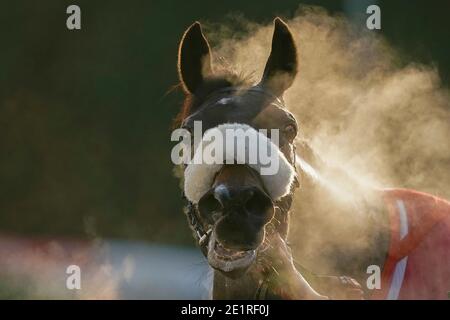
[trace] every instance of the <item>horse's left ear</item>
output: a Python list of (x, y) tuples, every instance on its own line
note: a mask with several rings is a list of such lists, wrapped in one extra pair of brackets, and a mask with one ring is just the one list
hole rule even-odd
[(295, 43), (292, 34), (284, 21), (277, 17), (274, 21), (274, 30), (270, 55), (266, 64), (260, 84), (268, 89), (278, 96), (282, 96), (285, 90), (291, 86), (297, 73), (297, 52)]

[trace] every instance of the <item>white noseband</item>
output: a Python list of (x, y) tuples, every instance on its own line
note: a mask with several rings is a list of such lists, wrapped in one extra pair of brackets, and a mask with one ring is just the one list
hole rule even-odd
[[(195, 162), (191, 161), (185, 170), (184, 175), (184, 191), (187, 199), (194, 203), (198, 203), (202, 196), (211, 188), (216, 173), (221, 169), (223, 165), (232, 163), (245, 164), (257, 171), (260, 175), (266, 190), (273, 200), (277, 200), (288, 194), (296, 175), (294, 167), (288, 161), (277, 145), (270, 140), (266, 135), (245, 124), (233, 123), (227, 123), (207, 130), (203, 136), (202, 140), (195, 152), (194, 159), (202, 159), (206, 161)], [(234, 145), (243, 146), (235, 152), (236, 148), (227, 148), (228, 144), (223, 140), (218, 142), (217, 136), (227, 137), (231, 130), (234, 133)], [(205, 154), (207, 150), (211, 150), (214, 144), (216, 152), (222, 152), (222, 162), (218, 163), (211, 162), (211, 157)], [(255, 157), (254, 152), (259, 152), (263, 149), (267, 151), (264, 160), (263, 164), (259, 155)], [(276, 167), (276, 171), (272, 170), (275, 163)], [(244, 154), (240, 154), (239, 150), (243, 151)], [(245, 142), (250, 140), (250, 144)], [(269, 171), (268, 166), (272, 166)]]

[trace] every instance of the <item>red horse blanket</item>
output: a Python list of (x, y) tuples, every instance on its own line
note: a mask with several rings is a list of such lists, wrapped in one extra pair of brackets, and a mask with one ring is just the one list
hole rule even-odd
[(450, 202), (428, 194), (406, 189), (383, 189), (383, 196), (389, 212), (391, 229), (389, 252), (381, 275), (381, 288), (373, 292), (372, 299), (448, 299), (450, 288)]

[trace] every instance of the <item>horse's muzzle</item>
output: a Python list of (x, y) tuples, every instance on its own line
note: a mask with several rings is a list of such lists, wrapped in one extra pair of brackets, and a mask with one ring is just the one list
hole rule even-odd
[(198, 204), (199, 213), (203, 221), (210, 225), (212, 230), (208, 247), (208, 260), (211, 266), (228, 274), (241, 274), (254, 262), (258, 249), (264, 240), (264, 226), (270, 222), (274, 215), (274, 208), (273, 201), (264, 190), (259, 180), (252, 177), (244, 177), (253, 173), (242, 167), (234, 167), (226, 174), (218, 175), (212, 188), (200, 200)]

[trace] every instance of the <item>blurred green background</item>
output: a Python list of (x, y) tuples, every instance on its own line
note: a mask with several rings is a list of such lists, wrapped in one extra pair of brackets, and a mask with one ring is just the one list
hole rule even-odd
[[(364, 29), (367, 4), (378, 3), (382, 12), (382, 33), (406, 60), (436, 65), (446, 86), (450, 83), (450, 1), (302, 1), (294, 0), (272, 1), (259, 0), (197, 1), (87, 1), (1, 1), (0, 21), (0, 233), (81, 237), (95, 236), (181, 244), (193, 244), (181, 207), (180, 191), (173, 175), (170, 157), (170, 126), (182, 99), (181, 91), (167, 92), (177, 83), (176, 60), (178, 42), (184, 30), (195, 20), (222, 23), (228, 14), (242, 14), (245, 18), (267, 24), (277, 15), (291, 17), (301, 4), (321, 5), (331, 12), (344, 12)], [(80, 5), (82, 14), (82, 31), (69, 31), (66, 27), (66, 7), (71, 4)]]

